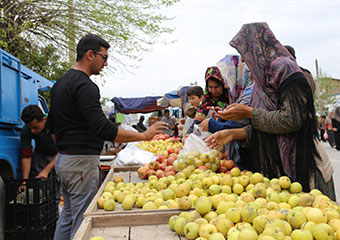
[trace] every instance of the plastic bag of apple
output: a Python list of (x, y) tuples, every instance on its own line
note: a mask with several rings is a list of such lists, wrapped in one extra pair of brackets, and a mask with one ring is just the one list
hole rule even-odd
[(202, 153), (196, 152), (190, 153), (186, 153), (182, 151), (178, 154), (174, 153), (169, 154), (166, 158), (162, 153), (156, 160), (144, 165), (137, 170), (138, 176), (142, 179), (146, 179), (150, 176), (155, 175), (159, 178), (164, 177), (170, 176), (174, 176), (178, 172), (183, 172), (186, 176), (190, 176), (191, 173), (196, 169), (207, 170), (211, 170), (215, 172), (228, 173), (234, 166), (233, 160), (224, 159), (226, 156), (222, 153), (215, 150), (206, 153)]
[(159, 135), (155, 135), (152, 139), (148, 141), (144, 141), (137, 145), (139, 147), (147, 151), (154, 153), (154, 155), (159, 156), (163, 158), (167, 158), (170, 154), (174, 153), (178, 154), (183, 148), (183, 145), (180, 138), (176, 137), (170, 137), (169, 135), (163, 134), (157, 134)]

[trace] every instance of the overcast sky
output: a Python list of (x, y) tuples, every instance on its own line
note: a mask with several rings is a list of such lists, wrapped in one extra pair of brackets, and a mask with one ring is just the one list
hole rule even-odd
[(203, 87), (205, 71), (207, 67), (215, 65), (217, 61), (227, 54), (236, 53), (236, 50), (229, 46), (229, 42), (245, 23), (266, 21), (277, 38), (283, 45), (288, 44), (295, 48), (297, 59), (299, 65), (310, 70), (315, 76), (315, 59), (318, 59), (319, 67), (331, 77), (340, 78), (340, 0), (292, 0), (278, 1), (256, 0), (241, 0), (237, 1), (225, 0), (181, 0), (181, 2), (166, 10), (167, 15), (177, 17), (169, 25), (174, 26), (176, 29), (170, 38), (177, 41), (171, 44), (154, 46), (152, 51), (145, 54), (140, 67), (134, 70), (134, 74), (126, 73), (119, 77), (105, 77), (106, 84), (100, 87), (102, 97), (137, 97), (162, 95), (181, 86), (196, 82)]

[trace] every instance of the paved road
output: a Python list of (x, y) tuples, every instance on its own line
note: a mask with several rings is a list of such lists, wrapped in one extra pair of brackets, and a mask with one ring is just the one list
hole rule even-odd
[(335, 184), (336, 192), (337, 202), (340, 202), (340, 151), (338, 151), (335, 149), (331, 148), (329, 144), (327, 143), (322, 143), (322, 144), (328, 155), (333, 165), (334, 169), (333, 179)]

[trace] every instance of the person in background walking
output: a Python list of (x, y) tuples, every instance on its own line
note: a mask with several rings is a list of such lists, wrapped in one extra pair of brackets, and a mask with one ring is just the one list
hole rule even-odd
[(335, 145), (336, 149), (340, 151), (340, 105), (338, 108), (337, 106), (334, 112), (334, 117), (332, 119), (332, 126), (334, 133)]
[(325, 126), (326, 120), (326, 116), (324, 115), (322, 115), (318, 125), (319, 130), (320, 134), (320, 141), (326, 142), (327, 135), (325, 134), (327, 134), (326, 131), (326, 124)]
[(329, 111), (326, 118), (326, 123), (325, 123), (327, 131), (328, 141), (328, 142), (333, 149), (335, 147), (335, 143), (334, 132), (332, 127), (332, 123), (333, 113), (332, 111)]

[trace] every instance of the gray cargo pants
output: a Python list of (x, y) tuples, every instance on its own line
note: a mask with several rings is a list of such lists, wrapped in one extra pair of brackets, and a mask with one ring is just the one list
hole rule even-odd
[(58, 220), (54, 238), (56, 240), (68, 240), (73, 238), (82, 221), (83, 214), (98, 190), (100, 182), (99, 175), (99, 155), (71, 155), (59, 153), (56, 159), (55, 168), (57, 175), (59, 178), (64, 201), (64, 206), (61, 215)]

